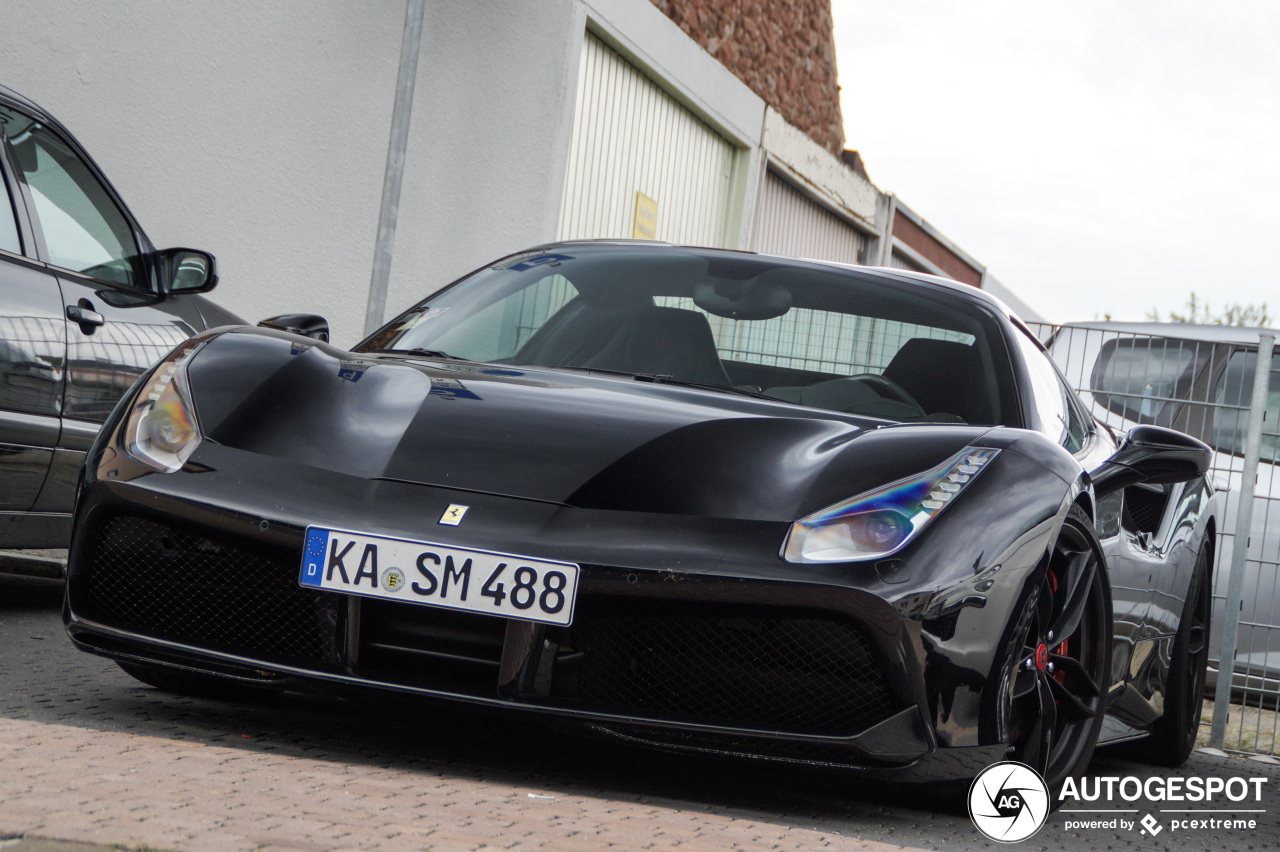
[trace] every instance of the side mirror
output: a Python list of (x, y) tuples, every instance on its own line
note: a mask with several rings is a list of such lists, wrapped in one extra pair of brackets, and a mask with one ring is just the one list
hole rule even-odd
[(208, 292), (216, 286), (218, 277), (214, 255), (201, 250), (186, 248), (171, 248), (156, 252), (153, 256), (159, 273), (161, 293), (172, 295), (202, 293)]
[(329, 328), (326, 320), (321, 316), (309, 314), (289, 314), (268, 318), (259, 322), (257, 326), (287, 332), (314, 339), (323, 342), (329, 342)]
[(1137, 483), (1144, 482), (1156, 484), (1188, 481), (1204, 475), (1210, 466), (1213, 451), (1208, 445), (1184, 433), (1152, 425), (1139, 425), (1132, 429), (1117, 452), (1092, 474), (1096, 496), (1100, 497)]

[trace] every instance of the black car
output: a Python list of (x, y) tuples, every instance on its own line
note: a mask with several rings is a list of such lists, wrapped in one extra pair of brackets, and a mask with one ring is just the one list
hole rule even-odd
[[(1209, 448), (1183, 434), (1143, 425), (1121, 443), (1088, 416), (1034, 338), (994, 299), (971, 287), (915, 274), (659, 243), (554, 243), (496, 261), (415, 305), (350, 352), (281, 330), (242, 328), (205, 333), (179, 345), (114, 412), (88, 455), (69, 564), (65, 618), (73, 642), (161, 689), (223, 695), (301, 689), (373, 688), (545, 716), (593, 735), (667, 748), (839, 766), (903, 780), (962, 779), (1011, 756), (1058, 780), (1085, 767), (1096, 742), (1143, 739), (1155, 760), (1184, 761), (1198, 725), (1216, 499), (1203, 475)], [(1176, 536), (1158, 563), (1127, 545), (1127, 488), (1162, 489)], [(1165, 593), (1153, 606), (1153, 568)]]
[(183, 339), (212, 327), (243, 321), (196, 294), (212, 290), (218, 279), (211, 254), (186, 248), (157, 251), (96, 165), (66, 129), (38, 105), (0, 85), (0, 305), (0, 548), (63, 548), (69, 543), (76, 481), (88, 447), (103, 420), (139, 376)]

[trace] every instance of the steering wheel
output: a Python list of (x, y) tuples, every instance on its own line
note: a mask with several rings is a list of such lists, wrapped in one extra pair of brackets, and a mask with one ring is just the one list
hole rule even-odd
[(882, 375), (873, 373), (864, 373), (848, 377), (849, 379), (862, 382), (870, 386), (879, 396), (906, 404), (923, 410), (915, 398), (899, 385), (893, 381)]

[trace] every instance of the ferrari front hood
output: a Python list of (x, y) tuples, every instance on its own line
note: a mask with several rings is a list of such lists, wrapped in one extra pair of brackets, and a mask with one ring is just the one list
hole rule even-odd
[(584, 508), (788, 521), (829, 504), (937, 464), (983, 430), (947, 426), (884, 427), (886, 423), (735, 395), (582, 372), (357, 355), (256, 330), (215, 338), (189, 366), (192, 391), (205, 437), (220, 444), (365, 478), (381, 478), (502, 495)]

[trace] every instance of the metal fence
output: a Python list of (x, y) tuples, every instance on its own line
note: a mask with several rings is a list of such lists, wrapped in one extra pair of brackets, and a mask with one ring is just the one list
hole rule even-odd
[[(1145, 334), (1113, 323), (1088, 326), (1032, 325), (1079, 396), (1098, 419), (1122, 432), (1141, 422), (1162, 425), (1192, 434), (1215, 448), (1210, 477), (1223, 498), (1217, 537), (1209, 663), (1214, 710), (1210, 730), (1211, 746), (1250, 753), (1275, 753), (1280, 713), (1280, 431), (1280, 363), (1274, 355), (1272, 333), (1226, 328), (1170, 326), (1171, 335)], [(1259, 374), (1258, 361), (1271, 365)]]

